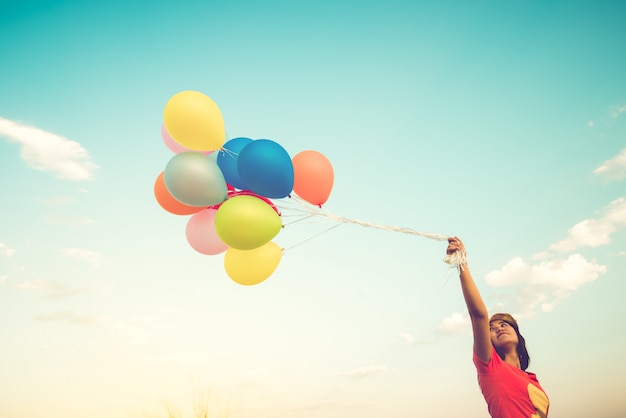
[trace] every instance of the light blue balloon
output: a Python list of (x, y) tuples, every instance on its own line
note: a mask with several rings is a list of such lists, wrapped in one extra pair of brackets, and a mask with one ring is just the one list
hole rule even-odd
[(251, 142), (242, 149), (239, 155), (237, 165), (239, 176), (251, 191), (259, 195), (271, 198), (282, 198), (287, 196), (292, 192), (294, 181), (294, 171), (291, 158), (285, 149), (280, 145), (272, 140), (264, 139), (260, 139)]
[(164, 170), (164, 183), (169, 193), (177, 200), (186, 205), (199, 207), (216, 205), (223, 202), (227, 196), (227, 187), (223, 174), (215, 162), (215, 158), (202, 153), (189, 151), (177, 154), (171, 158)]
[(244, 190), (248, 188), (241, 178), (238, 172), (237, 166), (239, 155), (242, 149), (253, 141), (251, 138), (239, 137), (228, 140), (224, 145), (217, 153), (217, 165), (221, 170), (227, 183), (236, 188), (242, 190)]

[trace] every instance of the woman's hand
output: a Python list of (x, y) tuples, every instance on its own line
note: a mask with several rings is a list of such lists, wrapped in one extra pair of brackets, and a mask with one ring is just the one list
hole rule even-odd
[(465, 251), (465, 249), (464, 245), (461, 240), (457, 237), (452, 237), (448, 238), (448, 244), (446, 252), (446, 254), (451, 255), (458, 251), (462, 251), (461, 252)]

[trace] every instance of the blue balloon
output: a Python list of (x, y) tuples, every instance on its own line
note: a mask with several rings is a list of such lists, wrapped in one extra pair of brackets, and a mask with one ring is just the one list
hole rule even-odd
[(238, 189), (243, 190), (248, 188), (241, 178), (238, 172), (237, 165), (239, 155), (244, 147), (253, 141), (252, 139), (243, 137), (229, 139), (217, 153), (217, 164), (222, 172), (227, 183)]
[(267, 139), (262, 139), (253, 141), (242, 149), (239, 155), (237, 164), (239, 176), (251, 191), (259, 195), (271, 198), (282, 198), (287, 196), (292, 192), (294, 181), (294, 171), (291, 158), (287, 152), (282, 146), (275, 142)]

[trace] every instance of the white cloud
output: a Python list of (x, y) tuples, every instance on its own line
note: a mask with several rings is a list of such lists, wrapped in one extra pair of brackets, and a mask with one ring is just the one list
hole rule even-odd
[(485, 281), (491, 286), (504, 289), (493, 295), (504, 306), (504, 310), (511, 312), (520, 317), (532, 317), (538, 309), (545, 312), (549, 312), (562, 301), (585, 284), (596, 280), (599, 276), (607, 271), (607, 267), (596, 262), (587, 260), (579, 253), (572, 254), (565, 258), (552, 258), (554, 251), (565, 252), (576, 250), (582, 247), (596, 247), (610, 243), (612, 235), (626, 224), (626, 198), (620, 198), (615, 200), (602, 210), (596, 218), (581, 221), (568, 230), (568, 237), (548, 247), (553, 251), (544, 251), (533, 255), (531, 264), (518, 257), (513, 258), (499, 270), (492, 271), (485, 275)]
[(88, 262), (94, 265), (99, 265), (103, 261), (103, 257), (98, 253), (94, 251), (84, 249), (76, 248), (69, 248), (61, 250), (63, 254), (71, 258)]
[(76, 199), (74, 197), (66, 196), (55, 196), (42, 200), (42, 203), (46, 206), (54, 207), (57, 206), (65, 206), (75, 202)]
[(606, 272), (606, 267), (588, 261), (579, 254), (572, 254), (566, 259), (562, 259), (550, 261), (544, 261), (535, 265), (531, 265), (527, 264), (519, 257), (514, 258), (501, 269), (488, 273), (485, 277), (487, 283), (493, 286), (505, 286), (523, 283), (527, 285), (550, 285), (565, 290), (575, 290), (585, 283), (595, 280), (600, 273)]
[(30, 281), (3, 283), (16, 290), (23, 291), (32, 291), (41, 293), (43, 298), (46, 299), (56, 300), (65, 299), (87, 292), (88, 288), (84, 287), (80, 288), (71, 286), (61, 283), (44, 280), (32, 280)]
[(528, 279), (530, 272), (530, 266), (525, 263), (521, 257), (515, 257), (508, 262), (501, 270), (498, 270), (488, 273), (485, 277), (486, 282), (492, 286), (508, 286), (526, 282)]
[(384, 373), (389, 369), (383, 365), (377, 366), (369, 366), (356, 369), (343, 373), (342, 372), (342, 376), (358, 379), (365, 378), (374, 375)]
[(531, 316), (538, 306), (545, 312), (552, 310), (558, 303), (585, 284), (594, 281), (603, 273), (607, 272), (607, 267), (587, 260), (581, 254), (572, 254), (566, 259), (560, 259), (548, 261), (544, 261), (534, 265), (528, 264), (518, 257), (514, 258), (501, 269), (488, 273), (485, 277), (487, 283), (493, 286), (512, 286), (513, 295), (509, 298), (511, 303), (509, 311), (519, 311), (522, 316)]
[(6, 137), (12, 142), (18, 142), (21, 146), (20, 156), (28, 166), (37, 170), (55, 172), (58, 178), (70, 180), (87, 180), (91, 178), (94, 172), (98, 167), (92, 162), (90, 154), (79, 143), (49, 132), (0, 117), (0, 136)]
[(613, 106), (610, 110), (610, 114), (612, 118), (618, 118), (622, 113), (626, 112), (626, 104), (621, 104), (623, 105), (619, 105)]
[(596, 175), (601, 175), (609, 179), (614, 180), (621, 180), (626, 178), (626, 148), (624, 148), (614, 157), (610, 159), (605, 161), (598, 167), (592, 173)]
[(402, 332), (401, 334), (400, 332), (400, 337), (403, 343), (408, 345), (412, 345), (416, 343), (417, 341), (417, 339), (415, 337), (408, 333)]
[(603, 116), (595, 120), (587, 120), (587, 126), (591, 129), (595, 129), (596, 127), (609, 126), (613, 125), (626, 111), (626, 104), (622, 104), (613, 106), (608, 109), (608, 115)]
[(83, 326), (100, 326), (108, 320), (106, 318), (98, 316), (81, 315), (73, 311), (62, 311), (47, 315), (37, 315), (32, 318), (39, 321), (62, 322), (66, 322)]
[(444, 318), (441, 324), (438, 329), (439, 333), (447, 335), (466, 333), (471, 332), (470, 322), (469, 317), (465, 314), (457, 313), (453, 313), (450, 317)]
[(433, 343), (433, 341), (422, 340), (417, 338), (411, 334), (406, 332), (401, 332), (399, 335), (399, 340), (393, 340), (393, 344), (396, 344), (402, 346), (424, 345)]
[(15, 250), (14, 249), (9, 247), (5, 244), (0, 242), (0, 255), (3, 255), (9, 257), (13, 256), (15, 254)]
[(600, 218), (596, 219), (588, 219), (580, 222), (572, 227), (568, 232), (568, 237), (558, 243), (551, 245), (551, 249), (562, 252), (571, 251), (583, 246), (596, 247), (610, 243), (610, 236), (620, 228), (626, 226), (626, 198), (619, 198), (609, 204), (604, 210)]
[(551, 253), (547, 251), (543, 251), (538, 253), (537, 253), (531, 257), (534, 260), (540, 260), (548, 258), (551, 256)]
[(584, 284), (596, 280), (601, 273), (605, 273), (607, 270), (606, 266), (600, 265), (592, 261), (587, 261), (581, 254), (572, 254), (566, 259), (543, 262), (538, 265), (532, 266), (531, 271), (530, 284), (544, 286), (551, 286), (560, 290), (571, 291), (575, 290)]

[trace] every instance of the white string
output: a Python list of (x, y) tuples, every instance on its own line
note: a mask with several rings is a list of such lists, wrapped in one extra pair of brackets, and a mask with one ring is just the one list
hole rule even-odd
[(448, 280), (451, 272), (454, 268), (460, 273), (461, 270), (463, 270), (463, 265), (467, 265), (467, 254), (465, 250), (457, 251), (451, 254), (447, 254), (444, 258), (443, 261), (449, 265), (446, 275), (445, 282), (446, 284)]
[(219, 149), (219, 152), (223, 152), (224, 154), (230, 156), (228, 157), (234, 158), (239, 155), (238, 153), (231, 150), (225, 147), (223, 147)]
[(444, 262), (450, 265), (451, 268), (458, 268), (462, 270), (464, 264), (467, 264), (467, 255), (465, 251), (457, 251), (451, 254), (447, 254), (444, 258)]
[[(337, 227), (341, 226), (341, 224), (336, 224), (326, 230), (319, 233), (303, 241), (288, 248), (290, 250), (311, 240), (316, 237), (321, 235)], [(288, 249), (283, 249), (283, 254), (286, 250)]]
[[(446, 241), (451, 237), (443, 234), (417, 231), (409, 228), (381, 225), (348, 218), (333, 214), (326, 210), (322, 212), (321, 208), (318, 208), (310, 205), (294, 195), (290, 195), (291, 200), (297, 203), (309, 213), (313, 215), (320, 216), (338, 222), (356, 224), (364, 227), (368, 227), (403, 233), (407, 234), (416, 235), (426, 238), (441, 241)], [(467, 255), (465, 251), (457, 251), (452, 254), (447, 254), (443, 261), (450, 265), (446, 276), (446, 281), (452, 269), (463, 270), (463, 265), (467, 264)]]
[(309, 205), (307, 205), (297, 197), (292, 195), (291, 198), (297, 203), (308, 211), (316, 215), (338, 222), (356, 224), (364, 227), (368, 227), (403, 233), (407, 234), (416, 235), (427, 238), (440, 241), (448, 241), (449, 236), (443, 234), (424, 232), (420, 232), (409, 228), (381, 225), (348, 218), (330, 213)]

